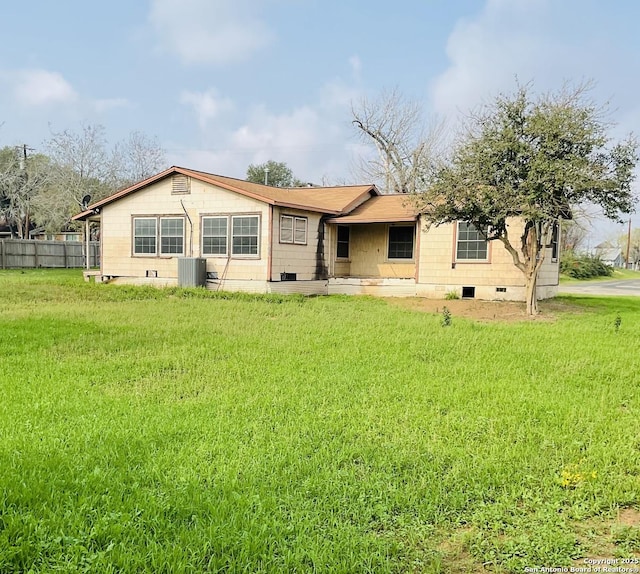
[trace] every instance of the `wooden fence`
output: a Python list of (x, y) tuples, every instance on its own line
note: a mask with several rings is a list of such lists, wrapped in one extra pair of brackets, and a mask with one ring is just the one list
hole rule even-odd
[[(0, 269), (15, 268), (82, 268), (86, 266), (85, 252), (86, 246), (84, 242), (78, 241), (50, 241), (36, 240), (2, 239), (0, 243)], [(89, 245), (90, 267), (98, 267), (100, 263), (100, 253), (99, 242), (91, 242)]]

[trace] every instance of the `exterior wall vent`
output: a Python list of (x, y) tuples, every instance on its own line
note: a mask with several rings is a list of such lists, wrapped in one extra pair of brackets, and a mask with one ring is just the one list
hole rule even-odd
[(297, 279), (297, 274), (295, 273), (288, 273), (284, 272), (280, 274), (281, 276), (281, 281), (296, 281)]
[(185, 175), (179, 174), (174, 174), (172, 178), (172, 194), (190, 194), (190, 178)]
[(183, 287), (202, 287), (206, 286), (206, 280), (207, 276), (206, 267), (206, 259), (202, 258), (178, 258), (178, 286)]
[(462, 298), (475, 298), (475, 287), (471, 286), (463, 286), (462, 289)]
[(507, 291), (506, 287), (496, 287), (496, 292), (506, 293), (505, 292)]
[(146, 277), (156, 278), (158, 277), (158, 273), (157, 270), (146, 270)]

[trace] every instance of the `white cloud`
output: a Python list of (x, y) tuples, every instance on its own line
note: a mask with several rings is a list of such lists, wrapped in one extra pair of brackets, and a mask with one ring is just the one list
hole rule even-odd
[(72, 86), (58, 73), (40, 69), (32, 69), (28, 70), (22, 70), (15, 73), (13, 79), (14, 83), (13, 92), (14, 96), (19, 104), (29, 107), (38, 106), (43, 106), (51, 104), (67, 104), (76, 101), (78, 97)]
[(433, 111), (451, 118), (468, 111), (477, 105), (490, 99), (502, 90), (512, 91), (516, 78), (523, 83), (533, 80), (538, 84), (546, 84), (551, 75), (555, 79), (563, 73), (557, 63), (564, 62), (570, 51), (569, 46), (563, 46), (558, 39), (553, 40), (547, 32), (545, 16), (547, 16), (546, 2), (531, 0), (488, 0), (483, 10), (476, 19), (459, 21), (449, 37), (446, 50), (451, 65), (431, 84), (431, 102)]
[(231, 110), (235, 107), (230, 99), (218, 97), (217, 93), (215, 89), (210, 89), (204, 92), (193, 92), (185, 90), (181, 92), (180, 99), (181, 103), (192, 107), (196, 115), (200, 129), (205, 129), (208, 123), (217, 118), (223, 113)]
[[(598, 3), (556, 2), (549, 0), (487, 0), (482, 10), (475, 18), (459, 21), (449, 36), (446, 49), (449, 67), (430, 84), (430, 103), (433, 111), (448, 118), (449, 124), (455, 126), (454, 120), (481, 104), (491, 102), (499, 92), (513, 92), (516, 78), (522, 83), (533, 82), (536, 93), (560, 89), (565, 83), (574, 84), (593, 79), (596, 83), (592, 94), (596, 102), (612, 101), (612, 121), (620, 123), (610, 131), (615, 139), (623, 136), (631, 130), (640, 130), (640, 108), (634, 95), (637, 91), (639, 81), (629, 71), (635, 64), (635, 54), (621, 38), (613, 37), (611, 32), (602, 26), (601, 7)], [(593, 216), (593, 234), (602, 240), (615, 224), (603, 223), (600, 216)]]
[[(349, 118), (350, 95), (355, 96), (357, 92), (336, 82), (324, 86), (316, 103), (299, 107), (280, 113), (275, 113), (261, 105), (250, 109), (238, 128), (226, 130), (220, 125), (216, 125), (215, 133), (201, 124), (200, 145), (203, 149), (183, 150), (174, 150), (170, 159), (177, 164), (240, 178), (244, 177), (249, 164), (258, 164), (271, 160), (285, 162), (298, 178), (318, 184), (330, 184), (351, 182), (353, 178), (349, 177), (355, 148), (351, 137)], [(219, 99), (212, 95), (212, 115), (219, 113)], [(208, 102), (207, 97), (194, 98), (194, 100)]]
[(261, 0), (152, 0), (149, 20), (158, 38), (159, 45), (166, 50), (176, 53), (183, 62), (189, 64), (224, 64), (243, 60), (269, 44), (273, 37), (272, 33), (257, 15), (263, 4)]

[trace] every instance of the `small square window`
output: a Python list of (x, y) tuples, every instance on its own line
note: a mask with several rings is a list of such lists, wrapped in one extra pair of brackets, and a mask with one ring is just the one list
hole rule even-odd
[(286, 215), (282, 215), (280, 221), (280, 242), (284, 243), (307, 244), (307, 218), (303, 217), (297, 217)]

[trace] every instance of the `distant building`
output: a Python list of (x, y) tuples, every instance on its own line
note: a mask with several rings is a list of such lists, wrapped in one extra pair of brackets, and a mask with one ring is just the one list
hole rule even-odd
[(623, 268), (625, 265), (625, 261), (622, 252), (620, 248), (610, 247), (600, 249), (596, 246), (596, 255), (600, 258), (602, 262), (615, 268)]

